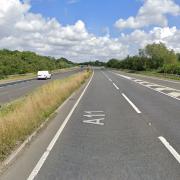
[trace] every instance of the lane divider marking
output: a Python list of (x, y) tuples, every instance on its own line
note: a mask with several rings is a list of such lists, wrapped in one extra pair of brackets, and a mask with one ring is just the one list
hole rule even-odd
[(119, 90), (119, 87), (114, 83), (113, 82), (114, 87), (118, 90)]
[(48, 146), (46, 150), (43, 154), (38, 162), (27, 179), (28, 180), (34, 180), (34, 179), (37, 175), (45, 162), (51, 151), (59, 138), (65, 127), (72, 115), (78, 105), (80, 101), (84, 95), (91, 82), (94, 75), (94, 71), (93, 73), (90, 80), (89, 81), (85, 88), (76, 102), (66, 118), (58, 130)]
[(119, 87), (111, 80), (113, 79), (110, 79), (102, 70), (102, 72), (107, 79), (111, 82), (112, 82), (114, 87), (118, 90), (119, 90)]
[[(138, 109), (134, 103), (132, 103), (132, 102), (123, 92), (122, 95), (128, 102), (138, 114), (139, 114), (143, 113)], [(113, 84), (114, 87), (118, 90), (119, 90), (119, 87), (111, 80)], [(105, 76), (107, 79), (111, 79), (103, 72), (102, 72)], [(129, 80), (129, 77), (128, 78)]]
[[(141, 80), (126, 76), (118, 74), (119, 73), (115, 73), (111, 71), (109, 71), (117, 76), (119, 76), (132, 81), (137, 83), (143, 86), (155, 91), (168, 96), (173, 98), (177, 100), (180, 100), (180, 90), (174, 89), (169, 87), (163, 86), (157, 84), (151, 83)], [(169, 91), (167, 92), (162, 92), (164, 91)]]
[(169, 143), (163, 136), (159, 136), (158, 138), (162, 143), (174, 157), (178, 162), (180, 165), (180, 155)]
[(138, 114), (141, 114), (141, 112), (133, 102), (132, 104), (132, 102), (123, 92), (122, 95), (133, 108)]

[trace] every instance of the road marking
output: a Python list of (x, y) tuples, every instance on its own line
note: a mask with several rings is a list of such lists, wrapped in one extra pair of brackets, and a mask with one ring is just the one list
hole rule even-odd
[(105, 111), (83, 111), (88, 114), (97, 113), (103, 113)]
[[(151, 86), (143, 84), (144, 83), (146, 82), (136, 79), (132, 78), (127, 76), (121, 75), (117, 73), (115, 73), (111, 71), (110, 72), (116, 75), (132, 81), (137, 83), (143, 86), (155, 91), (165, 95), (173, 98), (177, 100), (180, 100), (180, 97), (175, 94), (176, 92), (180, 92), (180, 90), (174, 89), (169, 87), (163, 86), (156, 84), (154, 84), (154, 88)], [(172, 92), (163, 92), (164, 90), (170, 91)]]
[(141, 111), (137, 108), (135, 104), (133, 104), (131, 100), (123, 93), (122, 94), (122, 95), (128, 102), (138, 114), (141, 114)]
[(180, 92), (172, 92), (167, 94), (173, 96), (177, 98), (178, 97), (180, 97)]
[[(147, 78), (151, 79), (164, 81), (177, 84), (180, 84), (180, 82), (172, 80), (163, 79), (163, 78), (152, 77), (144, 75), (136, 74), (136, 76)], [(116, 70), (115, 72), (117, 72)]]
[(102, 72), (107, 79), (109, 79), (109, 78), (102, 70)]
[(118, 90), (119, 90), (119, 87), (114, 83), (113, 82), (114, 87)]
[(180, 82), (175, 81), (171, 80), (173, 81), (169, 80), (168, 80), (160, 78), (152, 77), (140, 75), (138, 74), (137, 76), (143, 77), (156, 80), (159, 80), (172, 83), (179, 84), (180, 84)]
[(158, 137), (159, 139), (168, 150), (174, 157), (178, 162), (180, 165), (180, 155), (169, 143), (164, 137), (160, 136)]
[(150, 87), (158, 87), (156, 88), (161, 87), (163, 87), (161, 85), (153, 84), (149, 84), (145, 86)]
[(90, 117), (88, 118), (95, 117), (104, 117), (106, 115), (102, 114), (96, 114), (92, 115), (94, 114), (91, 114), (87, 115), (82, 115), (85, 117)]
[(103, 125), (105, 124), (102, 122), (100, 122), (104, 120), (104, 118), (100, 118), (98, 119), (84, 120), (83, 119), (83, 123), (93, 124), (98, 125), (104, 126)]
[(166, 90), (169, 91), (173, 91), (174, 89), (168, 87), (164, 87), (162, 86), (158, 88), (154, 88), (158, 91), (162, 91)]
[[(83, 120), (83, 123), (93, 124), (98, 125), (104, 125), (104, 123), (100, 121), (103, 121), (105, 118), (104, 119), (105, 115), (106, 114), (101, 114), (105, 112), (103, 111), (84, 111), (85, 115), (82, 116), (89, 118), (92, 118), (90, 119)], [(91, 119), (95, 117), (96, 117), (98, 118), (95, 119)]]
[(85, 93), (91, 82), (94, 75), (94, 71), (93, 73), (90, 80), (89, 81), (85, 88), (76, 102), (66, 118), (60, 127), (51, 141), (43, 155), (42, 155), (40, 159), (36, 165), (27, 179), (28, 180), (34, 180), (34, 179), (37, 175), (42, 167), (54, 146), (60, 136), (63, 131), (63, 130), (68, 122), (72, 115), (79, 103)]
[(102, 72), (107, 79), (111, 82), (112, 82), (112, 78), (111, 80), (102, 70)]

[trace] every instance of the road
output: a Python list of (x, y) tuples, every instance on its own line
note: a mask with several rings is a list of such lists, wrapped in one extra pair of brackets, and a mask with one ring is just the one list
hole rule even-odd
[[(86, 86), (81, 89), (60, 109), (58, 114), (55, 118), (47, 127), (24, 151), (20, 157), (12, 164), (0, 178), (4, 180), (34, 180), (96, 180), (171, 180), (180, 180), (180, 101), (178, 96), (168, 96), (169, 92), (157, 91), (158, 86), (148, 86), (148, 84), (142, 83), (129, 76), (119, 75), (111, 71), (105, 70), (95, 70), (93, 77)], [(163, 85), (170, 86), (170, 84), (163, 81)], [(150, 84), (154, 83), (158, 85), (156, 81), (151, 80)], [(174, 89), (178, 92), (179, 89)]]
[(80, 71), (80, 69), (74, 69), (76, 70), (72, 70), (65, 72), (61, 72), (53, 75), (51, 80), (39, 80), (35, 79), (28, 81), (23, 82), (0, 87), (0, 104), (2, 104), (7, 103), (20, 97), (25, 95), (30, 92), (34, 89), (44, 84), (56, 79), (59, 79), (67, 77)]

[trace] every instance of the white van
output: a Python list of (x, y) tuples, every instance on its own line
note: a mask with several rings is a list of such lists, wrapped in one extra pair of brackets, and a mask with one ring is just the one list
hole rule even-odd
[(37, 75), (37, 79), (51, 79), (51, 73), (50, 75), (49, 71), (38, 71)]

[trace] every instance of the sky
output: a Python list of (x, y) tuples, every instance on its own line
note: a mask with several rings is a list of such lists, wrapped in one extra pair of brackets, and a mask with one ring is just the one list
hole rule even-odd
[(122, 59), (128, 55), (134, 55), (138, 53), (138, 49), (143, 48), (150, 43), (157, 43), (161, 42), (165, 43), (168, 48), (173, 49), (177, 52), (180, 52), (180, 0), (100, 0), (16, 0), (0, 0), (0, 48), (5, 49), (25, 51), (33, 51), (39, 54), (56, 57), (64, 57), (76, 62), (95, 60), (107, 61), (112, 58)]

